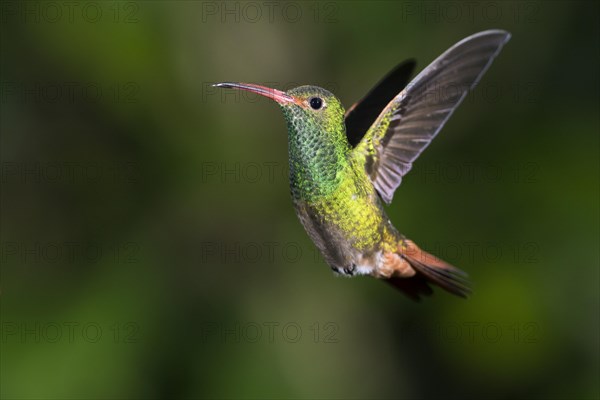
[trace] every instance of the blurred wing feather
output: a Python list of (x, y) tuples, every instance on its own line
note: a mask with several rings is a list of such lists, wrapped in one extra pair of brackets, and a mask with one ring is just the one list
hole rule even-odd
[(412, 168), (412, 164), (438, 133), (469, 91), (475, 86), (510, 37), (508, 32), (500, 30), (489, 30), (472, 35), (460, 41), (445, 52), (420, 73), (408, 86), (389, 102), (353, 151), (352, 156), (364, 165), (374, 185), (382, 199), (387, 203), (391, 202), (394, 192), (401, 182), (404, 175)]

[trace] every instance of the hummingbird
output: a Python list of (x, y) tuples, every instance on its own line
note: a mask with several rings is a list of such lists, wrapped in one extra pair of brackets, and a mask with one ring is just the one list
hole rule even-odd
[(430, 284), (436, 285), (455, 295), (466, 298), (471, 292), (468, 274), (423, 250), (395, 228), (385, 212), (384, 203), (391, 203), (394, 193), (417, 158), (439, 132), (470, 90), (474, 87), (510, 38), (510, 33), (502, 30), (486, 30), (467, 37), (453, 45), (408, 83), (415, 65), (414, 59), (400, 64), (389, 73), (363, 98), (346, 111), (338, 98), (328, 90), (315, 86), (301, 86), (286, 92), (254, 84), (226, 82), (214, 84), (215, 87), (240, 89), (268, 97), (279, 105), (287, 122), (290, 190), (295, 211), (302, 225), (335, 274), (345, 276), (369, 275), (386, 281), (414, 300), (433, 294)]

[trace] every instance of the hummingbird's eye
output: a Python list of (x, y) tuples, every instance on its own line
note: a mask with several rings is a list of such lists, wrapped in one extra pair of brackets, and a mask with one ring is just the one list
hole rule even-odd
[(319, 97), (315, 97), (310, 99), (309, 103), (312, 109), (317, 110), (321, 108), (322, 106), (322, 99), (318, 98)]

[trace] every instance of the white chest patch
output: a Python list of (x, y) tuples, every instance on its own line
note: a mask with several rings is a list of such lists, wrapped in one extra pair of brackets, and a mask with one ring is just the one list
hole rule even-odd
[(355, 268), (355, 274), (358, 275), (370, 275), (374, 268), (372, 265), (357, 265)]
[(356, 264), (355, 271), (355, 275), (371, 275), (379, 266), (382, 261), (382, 252), (378, 252), (370, 257), (361, 257), (361, 261)]

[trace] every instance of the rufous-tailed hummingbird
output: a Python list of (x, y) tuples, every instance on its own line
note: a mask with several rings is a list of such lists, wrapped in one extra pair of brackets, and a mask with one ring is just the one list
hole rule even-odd
[(314, 86), (302, 86), (285, 92), (253, 84), (237, 83), (218, 83), (217, 87), (242, 89), (268, 97), (280, 105), (287, 122), (291, 197), (297, 214), (303, 226), (335, 273), (345, 276), (368, 275), (386, 280), (414, 299), (433, 293), (427, 283), (433, 283), (458, 296), (466, 297), (470, 292), (466, 273), (422, 250), (393, 226), (383, 207), (383, 202), (390, 203), (396, 189), (422, 151), (427, 147), (468, 93), (476, 84), (511, 36), (507, 31), (487, 30), (470, 36), (456, 43), (428, 66), (407, 85), (415, 63), (411, 60), (398, 65), (361, 100), (346, 111), (339, 100), (327, 90)]

